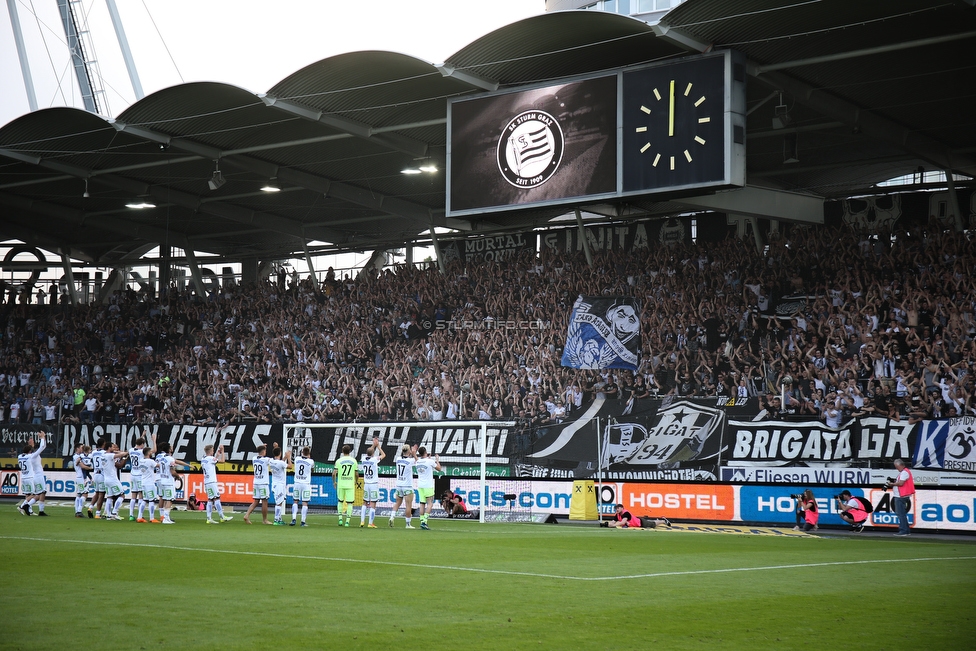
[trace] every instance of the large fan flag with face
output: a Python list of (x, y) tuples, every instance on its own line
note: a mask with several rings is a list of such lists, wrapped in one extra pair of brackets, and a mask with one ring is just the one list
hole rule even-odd
[(640, 303), (638, 299), (623, 297), (593, 297), (580, 295), (574, 304), (561, 363), (565, 367), (585, 369), (597, 369), (616, 368), (637, 370), (641, 348), (640, 319)]

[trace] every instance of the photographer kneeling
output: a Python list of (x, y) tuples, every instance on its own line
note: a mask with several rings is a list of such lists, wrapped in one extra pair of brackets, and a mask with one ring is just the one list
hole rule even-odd
[(818, 529), (819, 514), (817, 504), (812, 490), (808, 489), (801, 494), (792, 494), (791, 497), (797, 501), (797, 523), (793, 530), (799, 530), (808, 531)]
[(869, 511), (865, 498), (859, 497), (853, 497), (849, 490), (845, 490), (835, 497), (838, 508), (841, 512), (840, 517), (847, 522), (852, 525), (852, 532), (860, 534), (863, 530), (864, 524), (868, 517)]

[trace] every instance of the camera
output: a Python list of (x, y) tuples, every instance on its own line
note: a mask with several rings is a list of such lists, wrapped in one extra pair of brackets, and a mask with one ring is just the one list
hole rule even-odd
[(841, 495), (837, 494), (832, 496), (832, 499), (839, 501), (843, 500), (842, 499)]
[(891, 489), (897, 480), (895, 477), (886, 477), (886, 482), (882, 490), (887, 491)]
[(790, 494), (790, 498), (794, 499), (795, 500), (802, 500), (804, 495), (800, 494)]

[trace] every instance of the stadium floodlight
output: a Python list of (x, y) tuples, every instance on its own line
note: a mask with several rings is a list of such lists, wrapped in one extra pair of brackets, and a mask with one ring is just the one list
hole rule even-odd
[(263, 192), (273, 193), (281, 191), (281, 186), (276, 182), (276, 177), (272, 177), (270, 181), (260, 188)]
[(401, 173), (405, 175), (413, 175), (420, 174), (423, 172), (419, 169), (415, 168), (406, 168), (402, 170), (401, 169)]
[(125, 204), (127, 208), (139, 210), (144, 209), (154, 208), (157, 206), (155, 204), (142, 200), (138, 199)]
[(226, 183), (226, 180), (219, 169), (219, 160), (215, 160), (215, 169), (211, 178), (208, 182), (209, 189), (213, 191), (218, 189)]
[(792, 119), (789, 113), (789, 109), (783, 100), (783, 94), (782, 91), (779, 95), (779, 104), (774, 107), (774, 116), (772, 119), (772, 129), (783, 129), (792, 123)]

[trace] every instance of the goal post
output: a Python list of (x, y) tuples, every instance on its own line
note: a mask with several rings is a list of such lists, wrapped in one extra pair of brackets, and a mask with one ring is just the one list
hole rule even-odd
[[(471, 509), (477, 508), (479, 523), (490, 521), (485, 515), (499, 504), (493, 504), (488, 478), (502, 474), (497, 480), (506, 482), (505, 494), (518, 494), (513, 460), (508, 452), (514, 448), (517, 424), (511, 421), (462, 420), (442, 420), (438, 421), (343, 423), (300, 422), (283, 424), (282, 450), (291, 450), (294, 458), (304, 446), (310, 447), (318, 476), (325, 474), (341, 453), (343, 445), (351, 445), (353, 455), (359, 460), (376, 436), (387, 455), (381, 465), (387, 470), (393, 464), (403, 444), (426, 446), (431, 456), (438, 455), (444, 468), (443, 474), (453, 480), (463, 480), (469, 490), (465, 501)], [(506, 508), (498, 507), (494, 518), (501, 519), (503, 512), (509, 515), (515, 505), (506, 502)], [(390, 483), (389, 475), (383, 475), (380, 483)], [(499, 486), (496, 481), (495, 487), (497, 502)], [(477, 498), (470, 493), (476, 486)], [(439, 497), (434, 509), (439, 509)], [(514, 482), (508, 489), (508, 482)]]

